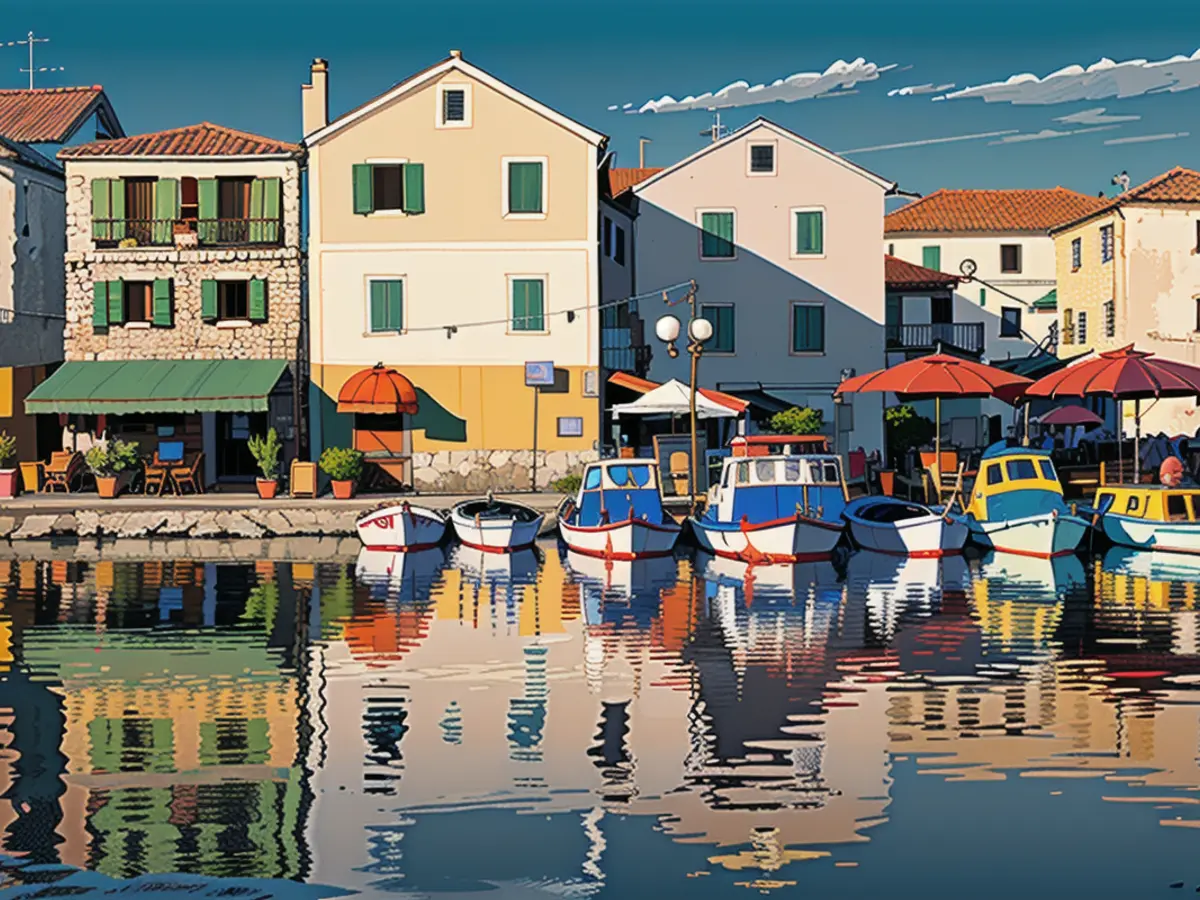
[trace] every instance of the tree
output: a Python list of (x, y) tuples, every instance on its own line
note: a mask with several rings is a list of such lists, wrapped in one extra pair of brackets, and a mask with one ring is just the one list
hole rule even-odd
[(807, 435), (821, 433), (824, 424), (822, 411), (817, 409), (794, 407), (774, 415), (768, 420), (767, 427), (773, 434), (788, 435)]

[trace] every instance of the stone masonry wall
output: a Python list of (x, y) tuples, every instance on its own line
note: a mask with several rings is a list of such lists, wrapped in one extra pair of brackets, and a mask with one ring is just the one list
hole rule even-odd
[[(413, 487), (417, 492), (448, 493), (482, 493), (488, 490), (501, 491), (531, 490), (533, 452), (529, 450), (466, 450), (431, 453), (413, 453)], [(544, 491), (553, 482), (569, 474), (582, 474), (583, 466), (600, 458), (597, 451), (537, 451), (537, 488)]]

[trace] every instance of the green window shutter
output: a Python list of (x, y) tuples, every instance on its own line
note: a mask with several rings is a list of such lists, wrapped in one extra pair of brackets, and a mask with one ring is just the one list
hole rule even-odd
[(267, 320), (267, 281), (263, 279), (253, 279), (249, 282), (248, 295), (249, 319), (254, 322), (263, 322)]
[(353, 210), (355, 214), (368, 214), (373, 212), (373, 179), (372, 166), (368, 164), (353, 164)]
[(542, 162), (509, 162), (509, 213), (540, 213), (544, 211), (542, 192)]
[(94, 328), (108, 328), (108, 282), (100, 281), (93, 284), (93, 314), (92, 323)]
[(171, 279), (156, 279), (153, 284), (153, 325), (160, 327), (173, 327), (173, 317), (171, 287)]
[(266, 178), (261, 180), (263, 187), (262, 222), (263, 241), (267, 243), (278, 243), (280, 239), (281, 219), (281, 178)]
[(123, 240), (127, 235), (125, 184), (124, 179), (111, 179), (111, 215), (113, 222), (110, 234), (110, 240)]
[(922, 265), (926, 268), (941, 271), (940, 246), (927, 246), (922, 248)]
[(527, 323), (528, 303), (526, 281), (520, 280), (513, 280), (512, 285), (512, 331), (527, 331)]
[(387, 302), (388, 296), (387, 282), (380, 280), (370, 281), (369, 288), (370, 292), (369, 301), (369, 328), (372, 333), (383, 332), (388, 330)]
[(264, 234), (263, 221), (264, 203), (264, 185), (262, 179), (255, 179), (251, 182), (248, 233), (248, 240), (252, 243), (262, 243)]
[(198, 217), (199, 217), (198, 228), (199, 242), (206, 244), (216, 244), (219, 233), (218, 210), (218, 184), (215, 178), (199, 179), (197, 183)]
[(796, 213), (796, 245), (795, 252), (799, 255), (823, 255), (823, 211), (803, 211)]
[(735, 323), (734, 308), (730, 306), (701, 306), (701, 316), (709, 321), (713, 327), (713, 337), (704, 345), (709, 352), (732, 353), (735, 349)]
[(394, 280), (387, 283), (388, 287), (387, 304), (387, 313), (389, 325), (396, 331), (402, 331), (404, 326), (403, 321), (403, 282), (399, 280)]
[(979, 292), (979, 302), (981, 307), (986, 307), (987, 292), (985, 288), (981, 288)]
[(793, 352), (824, 352), (825, 348), (824, 321), (824, 307), (818, 306), (796, 305), (793, 309)]
[(216, 320), (218, 316), (218, 286), (216, 280), (202, 280), (201, 285), (201, 319), (208, 321)]
[(152, 230), (152, 239), (155, 244), (163, 245), (172, 243), (174, 222), (179, 218), (179, 193), (177, 180), (172, 178), (159, 178), (154, 186), (154, 220)]
[(110, 324), (122, 324), (125, 320), (123, 299), (123, 284), (121, 280), (108, 281), (108, 319)]
[(513, 331), (545, 331), (544, 302), (544, 282), (539, 279), (514, 279), (513, 284)]
[(734, 214), (729, 212), (720, 212), (716, 213), (703, 213), (701, 219), (702, 241), (702, 256), (709, 258), (729, 258), (734, 256)]
[(91, 210), (93, 225), (93, 239), (102, 241), (111, 239), (111, 204), (111, 179), (97, 178), (91, 182), (92, 197)]
[(419, 214), (425, 211), (424, 165), (420, 163), (410, 163), (402, 165), (403, 175), (403, 211), (412, 214)]

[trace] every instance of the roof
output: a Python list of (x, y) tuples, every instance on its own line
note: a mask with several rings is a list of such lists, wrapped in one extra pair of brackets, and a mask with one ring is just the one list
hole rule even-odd
[(608, 181), (609, 195), (614, 198), (662, 171), (662, 167), (646, 167), (642, 168), (609, 168), (608, 173)]
[(93, 414), (228, 412), (265, 412), (268, 408), (268, 396), (288, 365), (285, 360), (135, 360), (131, 361), (75, 361), (66, 363), (26, 397), (26, 413)]
[(1048, 310), (1057, 308), (1057, 290), (1055, 288), (1031, 303), (1031, 308), (1038, 310)]
[(752, 131), (761, 128), (765, 128), (780, 137), (792, 141), (813, 152), (840, 165), (890, 191), (896, 187), (896, 183), (888, 180), (801, 136), (763, 117), (758, 117), (720, 140), (709, 144), (690, 156), (658, 172), (635, 186), (635, 192), (639, 192), (660, 179), (667, 177), (676, 171), (687, 166), (706, 155), (745, 137)]
[(885, 254), (885, 283), (888, 288), (955, 288), (961, 280), (956, 276), (925, 267)]
[(1050, 189), (990, 190), (938, 190), (885, 216), (885, 234), (908, 233), (949, 233), (972, 232), (981, 233), (1044, 232), (1080, 216), (1091, 214), (1107, 203), (1103, 198), (1089, 196), (1061, 187)]
[(980, 458), (986, 460), (998, 458), (1008, 455), (1051, 456), (1051, 451), (1037, 447), (1026, 447), (1010, 444), (1006, 441), (999, 441), (988, 447)]
[(19, 142), (0, 137), (0, 160), (7, 160), (15, 162), (61, 176), (63, 171), (58, 164), (31, 147)]
[(291, 156), (300, 155), (301, 146), (205, 122), (198, 124), (156, 132), (93, 142), (65, 148), (57, 154), (61, 158), (130, 157), (170, 157)]
[(1200, 204), (1200, 172), (1181, 167), (1176, 167), (1101, 204), (1098, 208), (1088, 211), (1060, 224), (1053, 231), (1061, 231), (1077, 225), (1103, 214), (1109, 213), (1125, 205), (1148, 204)]
[[(609, 376), (608, 383), (625, 388), (643, 394), (662, 386), (661, 384), (626, 373), (618, 372)], [(744, 400), (726, 393), (714, 390), (700, 388), (698, 392), (713, 402), (726, 406), (740, 413), (744, 411), (750, 404)]]
[(119, 137), (125, 134), (101, 86), (28, 89), (0, 89), (0, 135), (14, 141), (30, 143), (63, 143), (73, 137), (91, 115), (98, 113), (109, 133)]
[(421, 88), (449, 72), (457, 71), (481, 83), (582, 138), (596, 147), (607, 141), (607, 137), (543, 104), (465, 60), (459, 55), (453, 54), (446, 59), (400, 82), (387, 91), (337, 118), (322, 128), (304, 137), (304, 145), (309, 146), (318, 143), (348, 126), (399, 99), (404, 95)]

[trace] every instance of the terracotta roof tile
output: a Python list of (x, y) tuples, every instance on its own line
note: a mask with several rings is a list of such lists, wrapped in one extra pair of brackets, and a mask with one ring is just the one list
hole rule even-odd
[(132, 156), (252, 156), (298, 154), (302, 151), (298, 144), (288, 143), (206, 122), (200, 124), (157, 132), (89, 143), (66, 148), (59, 152), (59, 158), (123, 157)]
[(959, 280), (956, 276), (925, 267), (885, 254), (885, 282), (888, 287), (944, 287), (951, 288), (957, 286)]
[(100, 107), (108, 108), (108, 102), (101, 86), (0, 90), (0, 135), (14, 141), (29, 143), (61, 143), (69, 139), (86, 119)]
[(609, 186), (610, 196), (616, 197), (640, 183), (662, 171), (662, 167), (647, 167), (643, 168), (609, 168)]
[(1079, 217), (1091, 214), (1108, 203), (1104, 198), (1089, 196), (1061, 187), (1050, 189), (994, 190), (940, 190), (895, 211), (885, 217), (885, 233), (1030, 232), (1043, 232)]
[(1060, 224), (1055, 231), (1079, 224), (1099, 214), (1107, 213), (1127, 204), (1147, 204), (1200, 203), (1200, 172), (1181, 167), (1176, 167), (1105, 202), (1096, 209)]

